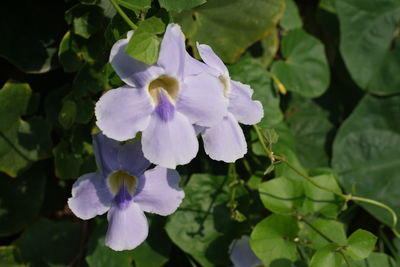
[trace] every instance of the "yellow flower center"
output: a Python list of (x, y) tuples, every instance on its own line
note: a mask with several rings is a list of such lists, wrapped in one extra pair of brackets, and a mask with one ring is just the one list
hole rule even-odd
[(135, 176), (131, 175), (124, 171), (120, 170), (114, 172), (108, 176), (108, 184), (111, 191), (115, 196), (119, 191), (121, 187), (121, 186), (125, 186), (126, 189), (131, 196), (133, 196), (134, 195), (136, 191), (137, 179)]
[(221, 82), (223, 83), (224, 87), (224, 91), (223, 91), (225, 98), (229, 98), (230, 90), (231, 90), (230, 85), (230, 78), (223, 75), (221, 75), (218, 77)]
[(169, 99), (173, 104), (176, 101), (179, 89), (179, 83), (175, 78), (164, 75), (161, 75), (156, 79), (151, 82), (150, 83), (148, 87), (149, 93), (152, 99), (154, 105), (156, 106), (158, 105), (161, 91), (163, 89)]

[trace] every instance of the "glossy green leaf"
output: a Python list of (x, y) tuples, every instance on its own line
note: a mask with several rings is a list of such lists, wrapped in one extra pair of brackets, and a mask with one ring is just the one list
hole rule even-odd
[(333, 124), (328, 120), (329, 113), (312, 101), (299, 96), (293, 96), (289, 106), (286, 112), (288, 114), (286, 121), (293, 134), (295, 137), (295, 150), (301, 163), (305, 168), (328, 167), (330, 159), (326, 148), (329, 146), (331, 141), (330, 134), (333, 129)]
[(274, 214), (269, 216), (256, 225), (251, 234), (251, 239), (250, 241), (251, 247), (254, 252), (264, 263), (266, 265), (272, 264), (275, 260), (283, 259), (287, 259), (294, 262), (297, 258), (296, 245), (293, 241), (297, 236), (298, 232), (298, 226), (296, 218)]
[(281, 50), (284, 60), (275, 61), (270, 71), (283, 83), (287, 90), (295, 92), (310, 98), (317, 97), (323, 94), (329, 86), (330, 80), (330, 76), (328, 64), (323, 45), (319, 40), (301, 29), (296, 29), (291, 31), (282, 39)]
[(336, 3), (336, 8), (339, 19), (341, 36), (340, 39), (340, 50), (350, 74), (359, 87), (380, 95), (386, 95), (400, 92), (400, 77), (398, 74), (400, 71), (400, 47), (395, 43), (399, 32), (400, 8), (400, 2), (396, 0), (373, 1), (359, 0), (338, 0)]
[(268, 128), (280, 122), (283, 118), (283, 116), (279, 106), (279, 96), (272, 86), (271, 78), (261, 63), (256, 60), (249, 57), (245, 57), (233, 65), (229, 66), (229, 70), (231, 78), (246, 84), (249, 84), (254, 91), (253, 98), (254, 100), (258, 100), (262, 103), (264, 110), (264, 116), (259, 125)]
[[(332, 217), (336, 217), (337, 213), (339, 212), (343, 205), (342, 200), (337, 198), (333, 193), (323, 190), (308, 182), (304, 182), (304, 189), (306, 197), (304, 203), (304, 208), (306, 212), (313, 213), (319, 212), (326, 216)], [(333, 174), (325, 174), (312, 177), (311, 178), (314, 182), (320, 185), (333, 191), (341, 193), (341, 190)]]
[(160, 18), (152, 17), (141, 22), (132, 37), (129, 41), (125, 52), (132, 57), (143, 62), (147, 64), (152, 64), (156, 62), (158, 58), (159, 49), (161, 41), (156, 35), (162, 33), (164, 30), (164, 24)]
[(350, 256), (353, 260), (361, 260), (367, 258), (368, 256), (372, 251), (374, 247), (377, 240), (377, 237), (371, 233), (367, 231), (360, 229), (358, 229), (358, 230), (351, 234), (349, 238), (348, 239), (348, 244), (347, 244), (345, 253)]
[(310, 263), (310, 267), (339, 267), (342, 265), (343, 259), (342, 255), (337, 251), (336, 252), (337, 247), (338, 246), (334, 244), (330, 244), (318, 250), (317, 251), (312, 258)]
[(16, 233), (20, 231), (35, 219), (38, 214), (43, 202), (45, 185), (45, 178), (43, 172), (33, 166), (30, 171), (21, 176), (16, 179), (9, 179), (6, 175), (2, 174), (0, 176), (0, 236), (8, 236)]
[(302, 185), (300, 182), (285, 178), (286, 177), (279, 177), (263, 183), (259, 187), (259, 192), (261, 200), (266, 208), (275, 213), (282, 214), (295, 214), (297, 208), (301, 206), (304, 198)]
[(182, 204), (174, 214), (170, 216), (166, 228), (167, 233), (174, 243), (181, 249), (190, 255), (203, 266), (227, 265), (229, 263), (228, 254), (230, 242), (235, 238), (234, 234), (238, 224), (230, 218), (230, 212), (226, 205), (229, 199), (228, 188), (229, 181), (227, 176), (217, 176), (206, 174), (193, 174), (185, 188), (185, 198)]
[(278, 30), (274, 29), (271, 34), (268, 35), (268, 36), (261, 40), (261, 44), (263, 52), (262, 51), (262, 56), (259, 58), (262, 64), (266, 67), (268, 67), (272, 62), (278, 51), (279, 47), (279, 37)]
[(0, 44), (0, 56), (5, 58), (17, 67), (22, 71), (30, 73), (43, 73), (49, 71), (57, 66), (57, 47), (64, 31), (65, 24), (63, 17), (64, 10), (63, 5), (52, 1), (45, 4), (39, 4), (34, 1), (16, 0), (3, 2), (0, 15), (0, 34), (2, 41)]
[(250, 2), (246, 0), (209, 0), (205, 4), (191, 10), (184, 11), (178, 14), (174, 15), (174, 20), (181, 25), (186, 36), (189, 40), (189, 44), (195, 49), (197, 41), (198, 43), (210, 45), (216, 53), (225, 62), (232, 63), (236, 61), (239, 57), (250, 45), (268, 35), (274, 29), (277, 22), (284, 10), (284, 4), (283, 0), (253, 0)]
[[(400, 100), (400, 96), (381, 98), (366, 95), (359, 103), (352, 113), (342, 125), (335, 139), (333, 147), (333, 158), (332, 162), (333, 168), (339, 173), (339, 181), (348, 193), (363, 197), (371, 198), (389, 205), (400, 216), (400, 193), (398, 189), (400, 185), (398, 166), (400, 166), (399, 154), (400, 140)], [(357, 203), (365, 208), (377, 219), (391, 226), (393, 221), (391, 215), (385, 210), (379, 207), (364, 203)]]
[(28, 84), (15, 82), (7, 82), (0, 91), (0, 170), (6, 173), (10, 176), (15, 177), (30, 166), (33, 163), (48, 156), (51, 145), (50, 131), (50, 127), (42, 118), (36, 117), (29, 118), (27, 121), (21, 119), (21, 116), (26, 115), (32, 91)]
[(298, 28), (301, 28), (303, 25), (299, 12), (298, 8), (294, 0), (285, 0), (286, 6), (285, 11), (280, 21), (280, 25), (286, 30), (290, 30)]
[(159, 0), (160, 6), (164, 8), (168, 11), (177, 11), (179, 12), (183, 10), (193, 8), (195, 7), (203, 4), (206, 3), (206, 0), (173, 0), (175, 1), (167, 0)]
[(0, 246), (0, 263), (2, 267), (24, 267), (28, 266), (24, 264), (21, 258), (19, 250), (16, 247), (12, 246)]
[[(311, 223), (313, 226), (315, 228), (333, 241), (338, 245), (343, 246), (347, 244), (347, 239), (343, 223), (330, 219), (319, 218)], [(304, 228), (307, 229), (305, 238), (311, 241), (310, 246), (315, 249), (320, 249), (330, 244), (326, 239), (313, 229), (307, 225), (305, 225)]]
[[(79, 224), (67, 221), (60, 221), (56, 222), (43, 219), (30, 226), (23, 233), (13, 244), (21, 251), (22, 258), (29, 263), (31, 267), (67, 266), (73, 262), (78, 254), (80, 242), (81, 242), (80, 228)], [(38, 245), (38, 240), (40, 240), (40, 245)]]

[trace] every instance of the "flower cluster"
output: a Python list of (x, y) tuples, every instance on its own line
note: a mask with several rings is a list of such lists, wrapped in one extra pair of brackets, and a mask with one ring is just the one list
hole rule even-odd
[[(174, 167), (191, 162), (198, 152), (197, 134), (201, 134), (206, 152), (212, 159), (232, 162), (244, 156), (247, 151), (247, 145), (243, 132), (238, 123), (254, 124), (260, 121), (263, 115), (263, 110), (260, 102), (251, 100), (253, 91), (249, 86), (230, 79), (229, 72), (223, 63), (208, 45), (196, 45), (204, 63), (191, 57), (185, 49), (184, 37), (179, 26), (171, 23), (167, 28), (161, 46), (157, 64), (147, 65), (132, 58), (124, 52), (133, 32), (129, 32), (127, 38), (114, 43), (110, 55), (110, 62), (118, 75), (126, 85), (109, 91), (103, 95), (97, 103), (95, 111), (98, 126), (103, 132), (93, 136), (94, 151), (99, 172), (86, 174), (80, 177), (73, 186), (72, 195), (68, 202), (70, 208), (79, 218), (88, 219), (108, 212), (109, 227), (106, 236), (106, 245), (115, 250), (133, 249), (146, 239), (148, 232), (147, 221), (143, 211), (165, 216), (175, 212), (185, 195), (178, 185), (180, 178)], [(141, 141), (129, 142), (138, 132), (142, 132)], [(147, 170), (151, 163), (156, 164), (154, 168)], [(128, 141), (123, 144), (119, 141)]]

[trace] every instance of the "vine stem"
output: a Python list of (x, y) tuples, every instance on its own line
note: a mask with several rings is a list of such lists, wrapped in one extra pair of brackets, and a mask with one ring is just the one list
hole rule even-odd
[(350, 194), (344, 194), (331, 189), (317, 183), (306, 174), (304, 173), (295, 166), (288, 162), (286, 158), (278, 155), (274, 155), (267, 146), (264, 141), (263, 137), (259, 128), (257, 125), (253, 125), (262, 146), (266, 153), (268, 157), (270, 157), (272, 161), (278, 160), (284, 163), (295, 172), (303, 178), (318, 188), (322, 190), (330, 192), (342, 198), (347, 202), (351, 200), (356, 201), (367, 203), (380, 207), (388, 211), (392, 215), (393, 221), (391, 229), (394, 234), (400, 239), (400, 234), (396, 228), (398, 221), (397, 216), (393, 209), (386, 205), (378, 201), (371, 199), (362, 197), (354, 196)]
[(130, 27), (134, 30), (138, 29), (137, 28), (136, 24), (133, 23), (126, 14), (121, 8), (118, 4), (117, 1), (119, 0), (109, 0), (109, 1), (113, 6), (119, 14)]

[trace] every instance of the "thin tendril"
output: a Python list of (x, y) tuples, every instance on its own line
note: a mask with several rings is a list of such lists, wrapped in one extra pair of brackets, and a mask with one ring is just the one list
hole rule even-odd
[(137, 27), (129, 18), (126, 14), (117, 3), (118, 0), (109, 0), (109, 1), (113, 6), (119, 14), (130, 27), (134, 30), (138, 29), (137, 28)]

